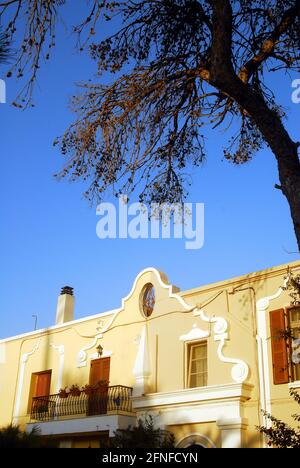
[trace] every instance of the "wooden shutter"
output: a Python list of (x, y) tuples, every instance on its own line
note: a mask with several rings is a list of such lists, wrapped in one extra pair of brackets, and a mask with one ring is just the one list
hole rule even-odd
[[(89, 397), (88, 406), (88, 412), (87, 410), (89, 416), (96, 415), (105, 414), (107, 413), (108, 399), (108, 385), (103, 387), (99, 387), (97, 391)], [(94, 360), (91, 362), (90, 375), (90, 385), (96, 385), (98, 382), (103, 381), (109, 382), (110, 372), (110, 358), (103, 358), (101, 359)]]
[(285, 312), (283, 308), (279, 310), (273, 311), (270, 314), (271, 340), (272, 348), (273, 368), (274, 384), (277, 385), (285, 384), (289, 382), (289, 373), (288, 354), (287, 343), (282, 333), (286, 330), (285, 321)]
[(90, 377), (90, 384), (92, 385), (96, 384), (100, 381), (108, 381), (109, 383), (110, 371), (110, 358), (105, 358), (101, 359), (95, 360), (91, 362)]
[(41, 373), (37, 375), (37, 379), (35, 393), (35, 397), (49, 396), (50, 392), (51, 376), (51, 371), (46, 371), (48, 372)]

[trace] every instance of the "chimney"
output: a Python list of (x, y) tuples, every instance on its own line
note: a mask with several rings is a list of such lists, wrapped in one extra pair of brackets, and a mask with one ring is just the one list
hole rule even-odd
[(57, 307), (56, 320), (56, 325), (60, 325), (70, 321), (74, 321), (74, 303), (75, 301), (73, 293), (73, 287), (65, 286), (61, 291), (61, 293), (58, 299)]

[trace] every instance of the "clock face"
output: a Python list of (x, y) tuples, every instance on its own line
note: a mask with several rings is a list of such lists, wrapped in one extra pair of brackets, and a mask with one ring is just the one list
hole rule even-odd
[(155, 290), (154, 286), (150, 283), (145, 286), (145, 287), (143, 291), (142, 300), (142, 310), (145, 317), (150, 317), (152, 314), (154, 309), (155, 303)]

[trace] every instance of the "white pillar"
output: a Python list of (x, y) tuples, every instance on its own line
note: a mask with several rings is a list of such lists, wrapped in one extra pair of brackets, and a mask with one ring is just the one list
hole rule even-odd
[(240, 418), (236, 419), (230, 419), (218, 420), (217, 424), (221, 432), (221, 444), (222, 448), (246, 448), (246, 434), (248, 425), (248, 421), (245, 419)]
[(133, 373), (136, 379), (136, 383), (133, 390), (133, 396), (136, 397), (144, 395), (148, 392), (149, 386), (149, 382), (151, 374), (151, 368), (149, 352), (147, 331), (146, 324), (142, 331), (139, 347), (134, 368)]

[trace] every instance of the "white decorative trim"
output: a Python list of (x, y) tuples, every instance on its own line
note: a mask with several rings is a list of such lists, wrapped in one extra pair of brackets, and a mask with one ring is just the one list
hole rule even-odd
[(194, 324), (192, 329), (188, 334), (180, 336), (180, 341), (188, 342), (197, 341), (202, 339), (207, 338), (210, 336), (210, 333), (206, 331), (204, 331), (197, 327), (197, 324)]
[(204, 322), (210, 323), (214, 323), (214, 333), (217, 334), (223, 334), (227, 332), (228, 328), (228, 322), (222, 317), (208, 317), (205, 313), (201, 306), (196, 306), (195, 310), (193, 315), (196, 317), (200, 317)]
[(122, 304), (121, 308), (117, 310), (109, 323), (103, 328), (100, 327), (101, 333), (106, 333), (111, 327), (118, 316), (125, 308), (125, 304), (133, 295), (136, 289), (138, 282), (142, 276), (148, 273), (152, 273), (156, 278), (159, 284), (163, 289), (167, 289), (169, 294), (169, 298), (173, 298), (177, 300), (187, 312), (192, 310), (190, 305), (186, 303), (184, 299), (178, 294), (174, 293), (174, 286), (167, 283), (167, 279), (164, 274), (156, 269), (151, 267), (152, 268), (147, 268), (139, 273), (135, 279), (132, 287), (130, 292), (127, 296), (122, 299)]
[[(268, 341), (267, 320), (266, 313), (272, 301), (279, 298), (284, 292), (289, 280), (288, 276), (284, 282), (283, 286), (280, 287), (274, 295), (268, 296), (258, 300), (256, 304), (257, 324), (257, 334), (258, 354), (260, 382), (260, 389), (261, 401), (260, 403), (262, 411), (269, 414), (272, 412), (271, 397), (270, 364), (268, 349)], [(263, 416), (263, 423), (265, 427), (271, 427), (272, 423), (266, 416)]]
[(121, 308), (117, 310), (107, 325), (105, 326), (104, 322), (101, 320), (97, 329), (97, 330), (101, 331), (102, 337), (100, 338), (103, 338), (103, 334), (107, 332), (111, 327), (120, 313), (123, 311), (123, 308)]
[(230, 364), (234, 364), (234, 367), (232, 368), (231, 375), (234, 382), (239, 383), (244, 383), (248, 379), (249, 373), (249, 366), (243, 361), (239, 359), (229, 358), (225, 357), (223, 353), (223, 349), (227, 340), (229, 340), (228, 329), (228, 322), (222, 317), (208, 317), (200, 306), (198, 306), (193, 315), (196, 317), (200, 317), (203, 321), (214, 325), (214, 341), (220, 341), (220, 344), (218, 348), (218, 356), (221, 362)]
[(39, 349), (40, 345), (42, 339), (40, 338), (37, 343), (36, 345), (31, 352), (23, 354), (21, 358), (21, 362), (23, 363), (27, 363), (30, 357)]
[[(104, 350), (103, 351), (101, 355), (101, 358), (107, 358), (112, 357), (113, 353), (112, 351)], [(98, 353), (94, 353), (96, 354), (90, 355), (90, 359), (92, 360), (96, 360), (100, 358), (99, 354)]]
[(58, 379), (56, 389), (56, 393), (60, 393), (59, 392), (62, 387), (64, 367), (65, 353), (65, 349), (64, 345), (57, 345), (59, 346), (52, 344), (51, 342), (50, 347), (55, 350), (59, 353), (59, 366)]
[(147, 393), (149, 381), (151, 374), (151, 366), (149, 350), (147, 328), (146, 323), (142, 330), (141, 337), (136, 358), (135, 365), (133, 370), (133, 374), (136, 379), (136, 384), (133, 390), (133, 396), (139, 396)]
[(93, 340), (92, 343), (81, 349), (77, 357), (77, 368), (86, 367), (88, 358), (88, 353), (86, 352), (93, 348), (97, 345), (98, 340), (102, 339), (103, 337), (102, 333), (97, 335), (96, 335)]
[(125, 308), (125, 304), (132, 296), (136, 290), (137, 284), (141, 277), (147, 273), (152, 273), (156, 278), (158, 282), (163, 289), (167, 289), (169, 294), (169, 298), (173, 298), (177, 299), (185, 311), (191, 312), (195, 308), (186, 303), (182, 297), (174, 292), (174, 288), (171, 284), (167, 284), (167, 278), (160, 272), (156, 269), (151, 267), (146, 269), (139, 273), (135, 280), (132, 288), (130, 292), (126, 297), (122, 299), (122, 304), (120, 309), (116, 309), (111, 319), (106, 326), (104, 322), (98, 324), (100, 325), (97, 329), (100, 333), (95, 336), (92, 344), (84, 348), (78, 353), (77, 360), (77, 367), (85, 367), (87, 364), (87, 351), (96, 346), (98, 340), (103, 339), (105, 333), (110, 330), (110, 329), (121, 312), (123, 312)]
[(203, 447), (204, 448), (216, 449), (217, 448), (215, 444), (206, 436), (202, 434), (196, 433), (192, 433), (179, 440), (176, 445), (177, 449), (181, 448), (183, 449), (188, 448), (192, 445), (199, 445)]
[(13, 425), (18, 425), (18, 422), (20, 414), (21, 400), (24, 382), (25, 372), (25, 368), (28, 361), (31, 356), (39, 349), (42, 339), (43, 338), (40, 338), (37, 343), (34, 347), (31, 352), (23, 354), (20, 359), (20, 363), (21, 365), (17, 381), (17, 388), (15, 404), (14, 408)]
[(284, 284), (283, 286), (279, 287), (278, 291), (273, 295), (272, 296), (268, 296), (257, 301), (257, 310), (263, 312), (264, 312), (269, 308), (270, 304), (270, 302), (280, 297), (283, 292), (284, 292), (289, 280), (289, 277), (285, 279)]
[(296, 381), (289, 384), (289, 389), (299, 389), (300, 387), (300, 381)]
[(130, 292), (122, 301), (122, 310), (125, 306), (125, 302), (129, 300), (134, 293), (136, 288), (137, 284), (141, 277), (147, 273), (153, 273), (156, 278), (158, 282), (163, 289), (167, 289), (168, 291), (169, 298), (177, 299), (185, 310), (191, 311), (191, 306), (185, 302), (183, 298), (178, 294), (174, 292), (174, 286), (167, 283), (168, 280), (164, 274), (155, 268), (151, 267), (146, 269), (139, 273), (135, 280), (132, 288)]
[(244, 435), (248, 427), (248, 420), (240, 417), (241, 418), (223, 418), (217, 421), (217, 425), (221, 432), (222, 449), (227, 449), (238, 448), (243, 448), (245, 444)]
[(135, 280), (130, 293), (126, 297), (122, 299), (122, 304), (120, 309), (117, 309), (115, 313), (110, 321), (107, 325), (102, 328), (100, 325), (99, 330), (103, 334), (107, 332), (111, 327), (120, 313), (125, 310), (125, 304), (133, 295), (136, 289), (138, 282), (142, 276), (148, 273), (152, 273), (156, 278), (160, 286), (164, 289), (168, 290), (169, 298), (173, 298), (177, 300), (186, 311), (191, 311), (195, 308), (187, 304), (183, 298), (178, 294), (174, 292), (174, 286), (167, 283), (167, 279), (163, 273), (152, 267), (145, 269), (139, 273)]
[(170, 392), (165, 392), (150, 394), (145, 395), (147, 396), (135, 397), (133, 399), (133, 405), (134, 409), (139, 410), (156, 409), (160, 407), (168, 407), (173, 406), (175, 409), (182, 405), (189, 405), (202, 403), (205, 407), (210, 402), (219, 403), (224, 406), (224, 400), (231, 401), (237, 400), (243, 402), (250, 400), (253, 387), (252, 385), (243, 383), (245, 384), (232, 384), (212, 386), (200, 388), (187, 389)]
[(246, 381), (248, 377), (249, 373), (249, 368), (247, 364), (243, 361), (239, 359), (234, 359), (223, 356), (223, 349), (225, 345), (226, 340), (228, 340), (228, 334), (226, 333), (224, 334), (215, 336), (214, 339), (216, 341), (220, 341), (218, 349), (218, 356), (221, 362), (232, 364), (235, 364), (231, 371), (231, 375), (233, 380), (237, 383), (242, 383)]

